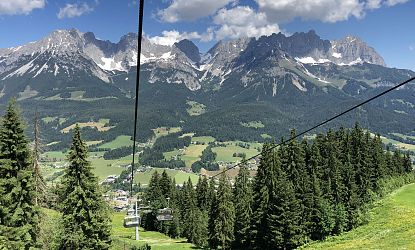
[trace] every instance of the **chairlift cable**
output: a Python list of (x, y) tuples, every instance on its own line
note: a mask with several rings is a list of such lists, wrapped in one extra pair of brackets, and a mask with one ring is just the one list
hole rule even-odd
[(139, 93), (140, 77), (140, 73), (141, 63), (140, 65), (141, 57), (141, 44), (143, 33), (143, 27), (144, 5), (144, 0), (140, 0), (139, 2), (139, 6), (138, 29), (138, 39), (137, 43), (138, 47), (137, 52), (137, 62), (136, 85), (135, 94), (134, 121), (133, 144), (133, 153), (131, 169), (131, 174), (130, 193), (130, 197), (132, 197), (133, 193), (134, 171), (135, 160), (136, 146), (136, 142), (138, 117), (138, 101)]

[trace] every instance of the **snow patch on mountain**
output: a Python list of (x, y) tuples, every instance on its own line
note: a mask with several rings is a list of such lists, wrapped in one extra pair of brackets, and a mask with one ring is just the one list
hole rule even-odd
[(34, 78), (38, 76), (43, 70), (47, 70), (49, 67), (46, 62), (37, 72), (33, 77)]
[(116, 62), (114, 58), (108, 58), (102, 57), (101, 60), (104, 63), (102, 64), (97, 64), (99, 67), (105, 70), (112, 71), (116, 70), (119, 71), (127, 71), (122, 67), (121, 63), (123, 62)]
[(364, 62), (360, 57), (355, 60), (348, 63), (341, 63), (338, 65), (343, 66), (350, 66), (360, 64), (362, 64)]
[(296, 60), (302, 63), (307, 64), (322, 64), (331, 62), (330, 60), (321, 58), (317, 60), (313, 59), (315, 58), (309, 57), (305, 57), (301, 58), (295, 57)]
[(4, 77), (2, 80), (4, 80), (11, 77), (16, 75), (17, 76), (21, 76), (23, 75), (30, 70), (34, 66), (33, 63), (36, 59), (36, 58), (32, 60), (29, 63), (25, 64), (16, 70)]
[(55, 62), (54, 67), (54, 76), (58, 76), (57, 75), (59, 72), (59, 67)]

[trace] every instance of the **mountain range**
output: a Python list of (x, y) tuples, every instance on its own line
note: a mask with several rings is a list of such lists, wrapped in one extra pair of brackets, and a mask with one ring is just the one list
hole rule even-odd
[[(211, 135), (220, 140), (254, 140), (259, 141), (286, 136), (290, 128), (304, 129), (355, 104), (415, 75), (412, 70), (389, 68), (376, 50), (357, 37), (349, 36), (336, 41), (323, 40), (313, 30), (287, 36), (281, 33), (257, 38), (244, 38), (219, 42), (204, 54), (192, 41), (182, 40), (170, 46), (160, 45), (145, 36), (142, 40), (139, 109), (139, 139), (145, 141), (153, 136), (152, 129), (162, 126), (181, 126), (184, 132), (191, 132), (201, 135)], [(132, 33), (124, 35), (118, 43), (98, 39), (92, 32), (83, 33), (75, 29), (54, 31), (43, 39), (13, 48), (0, 49), (0, 103), (4, 104), (14, 95), (23, 107), (29, 126), (34, 116), (40, 116), (47, 143), (59, 147), (65, 147), (68, 137), (62, 130), (76, 122), (97, 122), (103, 118), (108, 120), (105, 131), (89, 127), (88, 139), (106, 141), (122, 134), (132, 134), (133, 97), (137, 67), (137, 35)], [(331, 126), (349, 125), (358, 121), (371, 130), (385, 134), (396, 132), (413, 135), (415, 126), (415, 84), (411, 83), (334, 122)], [(254, 123), (261, 126), (249, 126)]]

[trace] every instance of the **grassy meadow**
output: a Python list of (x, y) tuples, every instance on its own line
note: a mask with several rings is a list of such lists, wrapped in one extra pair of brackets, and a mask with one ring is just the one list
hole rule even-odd
[(304, 247), (304, 249), (381, 249), (415, 249), (415, 184), (410, 184), (399, 189), (387, 197), (377, 202), (376, 206), (370, 212), (370, 220), (368, 224), (359, 227), (351, 231), (338, 236), (330, 237), (325, 241), (312, 243)]

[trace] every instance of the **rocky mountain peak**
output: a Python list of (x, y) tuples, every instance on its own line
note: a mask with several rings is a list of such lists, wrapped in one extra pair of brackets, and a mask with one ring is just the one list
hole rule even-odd
[(185, 39), (174, 44), (174, 46), (175, 46), (179, 49), (191, 60), (195, 63), (199, 63), (201, 59), (199, 49), (192, 41)]
[(349, 35), (344, 38), (339, 40), (331, 41), (332, 47), (332, 51), (340, 58), (341, 56), (343, 64), (349, 64), (353, 62), (357, 62), (357, 61), (370, 63), (379, 65), (386, 66), (384, 59), (375, 51), (376, 50), (365, 43), (366, 42), (355, 36)]

